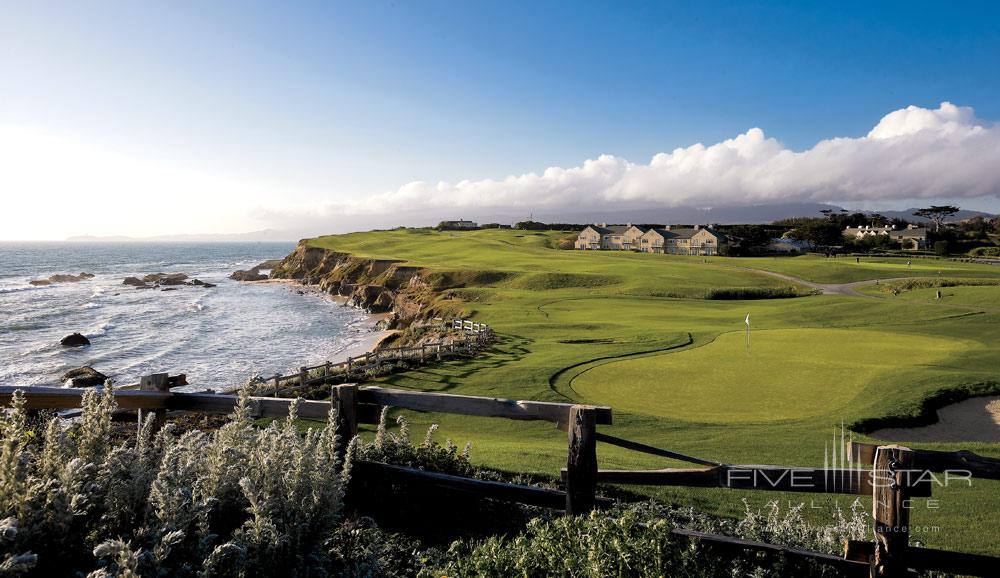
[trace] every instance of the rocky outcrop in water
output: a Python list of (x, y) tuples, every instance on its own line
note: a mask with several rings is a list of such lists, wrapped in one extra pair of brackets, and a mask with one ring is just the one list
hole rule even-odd
[(249, 270), (240, 270), (233, 272), (230, 276), (231, 279), (239, 281), (260, 281), (268, 279), (268, 276), (260, 273), (259, 269), (253, 268)]
[(231, 279), (239, 281), (260, 281), (267, 280), (269, 276), (260, 272), (263, 270), (273, 271), (281, 266), (283, 260), (277, 259), (271, 259), (263, 262), (247, 270), (240, 270), (236, 271), (230, 275)]
[(79, 347), (92, 345), (91, 344), (90, 340), (85, 336), (79, 333), (73, 333), (61, 339), (60, 344), (65, 347)]
[(183, 282), (189, 278), (185, 273), (156, 273), (145, 275), (142, 280), (146, 283), (150, 283), (162, 285), (179, 285), (185, 283)]
[(83, 366), (66, 372), (61, 379), (67, 387), (73, 387), (77, 388), (84, 387), (94, 387), (104, 384), (109, 377), (89, 366)]
[(93, 278), (94, 274), (82, 272), (78, 275), (64, 274), (55, 274), (46, 279), (33, 280), (29, 281), (29, 284), (35, 286), (46, 286), (58, 283), (77, 282)]
[(215, 287), (215, 284), (207, 283), (196, 278), (189, 281), (188, 275), (181, 273), (158, 273), (145, 275), (142, 279), (130, 276), (124, 279), (122, 284), (140, 289), (160, 288), (162, 286), (167, 288), (160, 290), (173, 290), (180, 286), (198, 286), (204, 288), (210, 288)]

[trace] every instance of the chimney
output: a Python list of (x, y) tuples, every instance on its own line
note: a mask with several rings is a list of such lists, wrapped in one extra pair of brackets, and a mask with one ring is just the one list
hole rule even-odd
[(632, 223), (630, 222), (629, 221), (626, 225), (627, 228), (631, 228), (632, 227)]
[(697, 224), (693, 226), (693, 228), (696, 232), (697, 231), (700, 229), (700, 225), (697, 225)]
[(607, 228), (607, 223), (605, 222), (603, 223), (602, 223), (599, 225), (603, 228)]
[(665, 225), (665, 227), (664, 227), (666, 231), (670, 231), (671, 229), (671, 225), (667, 224), (669, 225)]

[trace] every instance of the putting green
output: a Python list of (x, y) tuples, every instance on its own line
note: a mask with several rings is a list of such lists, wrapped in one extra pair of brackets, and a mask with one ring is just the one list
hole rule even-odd
[(572, 383), (573, 389), (590, 402), (644, 414), (688, 421), (719, 423), (781, 421), (825, 414), (847, 404), (865, 389), (904, 366), (909, 369), (922, 365), (930, 366), (970, 347), (962, 340), (866, 330), (821, 329), (760, 330), (751, 334), (751, 355), (746, 354), (744, 332), (726, 332), (705, 346), (667, 354), (612, 362), (597, 366), (577, 376)]

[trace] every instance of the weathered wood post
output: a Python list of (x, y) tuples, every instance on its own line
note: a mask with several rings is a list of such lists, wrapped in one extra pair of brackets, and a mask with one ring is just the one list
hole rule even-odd
[(426, 344), (422, 343), (420, 347), (420, 362), (421, 364), (425, 363), (426, 353)]
[(907, 576), (905, 557), (908, 546), (909, 528), (909, 508), (908, 499), (914, 452), (908, 448), (896, 445), (880, 446), (876, 449), (873, 473), (873, 517), (876, 550), (872, 561), (871, 574), (872, 578), (891, 578)]
[(304, 367), (300, 367), (299, 374), (299, 385), (303, 387), (307, 384), (308, 378), (308, 372), (307, 368), (303, 366)]
[(358, 427), (358, 388), (356, 384), (343, 384), (334, 387), (334, 401), (337, 405), (338, 415), (338, 422), (336, 426), (336, 432), (340, 439), (340, 445), (338, 449), (342, 456), (351, 440), (357, 435)]
[[(140, 391), (148, 391), (169, 392), (168, 377), (168, 373), (158, 373), (140, 377), (139, 388)], [(155, 415), (153, 427), (154, 431), (158, 431), (165, 423), (166, 409), (153, 410)], [(145, 416), (143, 410), (138, 410), (138, 418), (139, 426), (141, 429)]]
[(437, 361), (441, 361), (442, 357), (442, 350), (441, 352), (442, 343), (440, 340), (437, 344), (436, 349), (436, 355)]
[(346, 371), (349, 375), (352, 371), (352, 365), (353, 357), (348, 356), (346, 363)]
[(330, 376), (332, 367), (332, 362), (330, 361), (326, 361), (325, 365), (324, 376), (328, 378)]
[(596, 499), (597, 474), (596, 437), (596, 429), (597, 413), (595, 408), (589, 406), (575, 405), (569, 409), (568, 424), (568, 452), (566, 486), (566, 514), (571, 515), (585, 514), (593, 509)]
[(280, 374), (276, 373), (273, 377), (274, 386), (274, 390), (271, 395), (277, 395), (277, 394), (279, 387), (280, 378), (281, 378)]

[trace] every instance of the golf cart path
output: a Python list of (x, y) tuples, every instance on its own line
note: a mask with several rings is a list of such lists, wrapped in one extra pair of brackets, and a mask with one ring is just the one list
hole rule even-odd
[(879, 299), (876, 297), (858, 292), (854, 289), (860, 286), (873, 284), (879, 282), (889, 282), (909, 279), (912, 277), (902, 277), (872, 280), (865, 280), (846, 283), (827, 284), (823, 284), (810, 281), (797, 277), (771, 271), (749, 268), (745, 268), (746, 270), (797, 283), (819, 290), (824, 294), (832, 294)]

